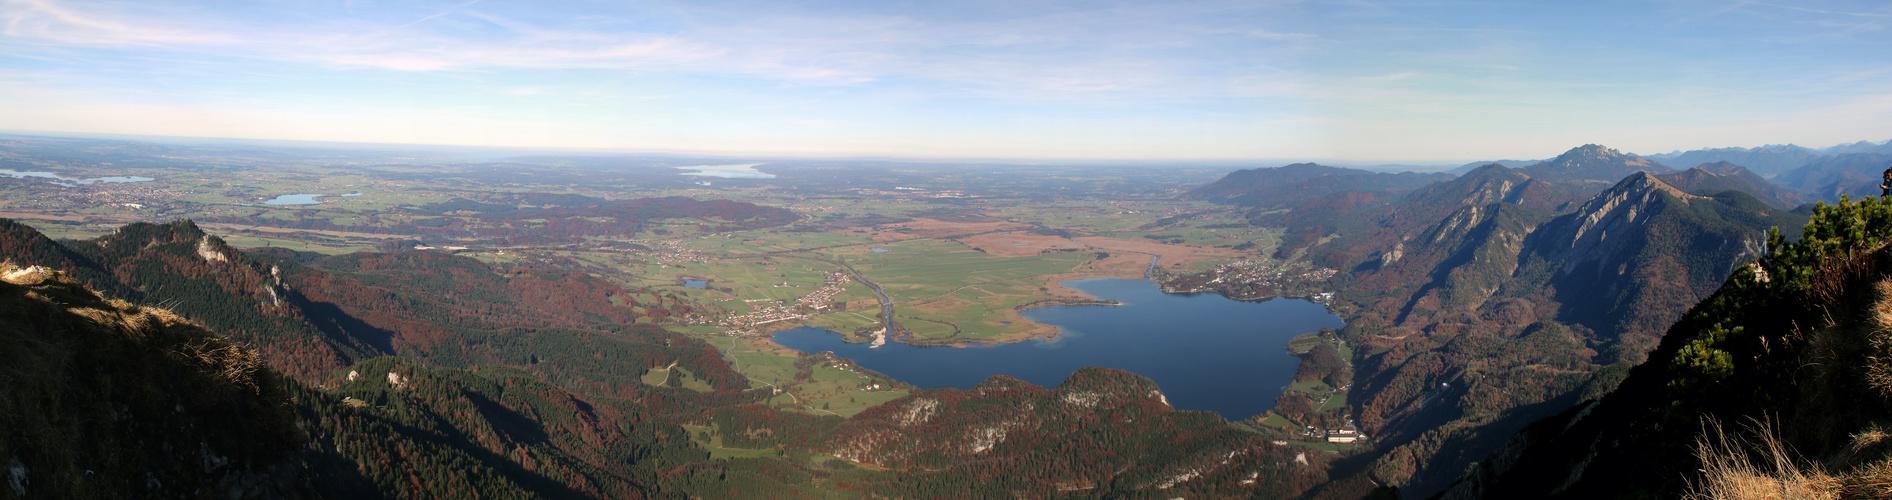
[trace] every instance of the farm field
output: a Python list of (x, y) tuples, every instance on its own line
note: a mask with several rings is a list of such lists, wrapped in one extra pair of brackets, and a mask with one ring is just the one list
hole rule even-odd
[[(1272, 250), (1279, 230), (1239, 227), (1240, 217), (1204, 202), (1176, 200), (1181, 189), (1219, 177), (1219, 170), (1154, 172), (1121, 170), (1108, 174), (1051, 168), (1040, 176), (1018, 177), (1007, 168), (934, 166), (911, 168), (807, 164), (758, 167), (781, 175), (769, 180), (689, 177), (672, 167), (700, 162), (651, 159), (580, 168), (564, 163), (449, 161), (371, 153), (279, 160), (223, 149), (171, 151), (161, 159), (84, 163), (37, 157), (29, 150), (6, 152), (19, 166), (73, 178), (136, 176), (150, 181), (61, 185), (29, 179), (0, 178), (1, 212), (62, 239), (99, 237), (128, 222), (188, 219), (237, 247), (280, 247), (325, 254), (371, 251), (447, 251), (482, 261), (497, 270), (554, 268), (596, 275), (628, 288), (661, 290), (692, 302), (692, 314), (665, 320), (665, 327), (707, 336), (812, 325), (852, 334), (882, 328), (879, 299), (861, 277), (883, 286), (904, 342), (953, 345), (1015, 341), (1056, 334), (1056, 329), (1021, 318), (1018, 309), (1049, 300), (1083, 300), (1091, 297), (1059, 285), (1065, 279), (1144, 276), (1153, 258), (1171, 272), (1192, 272)], [(788, 209), (786, 217), (753, 228), (720, 213), (574, 211), (543, 217), (514, 217), (515, 212), (610, 204), (638, 200), (672, 200)], [(282, 194), (334, 194), (303, 205), (264, 204)]]

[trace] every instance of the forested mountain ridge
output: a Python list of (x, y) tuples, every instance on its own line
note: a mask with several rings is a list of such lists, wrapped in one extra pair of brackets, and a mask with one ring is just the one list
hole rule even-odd
[(1892, 204), (1876, 199), (1819, 207), (1798, 243), (1775, 235), (1764, 257), (1735, 271), (1714, 294), (1691, 309), (1663, 338), (1659, 347), (1610, 394), (1534, 424), (1515, 436), (1442, 495), (1447, 498), (1675, 498), (1686, 493), (1723, 494), (1771, 492), (1783, 498), (1884, 498), (1891, 483), (1892, 452), (1881, 429), (1892, 420), (1892, 400), (1884, 354), (1892, 322), (1892, 248)]
[(399, 358), (378, 358), (354, 366), (328, 383), (334, 390), (318, 390), (284, 377), (259, 362), (260, 355), (166, 311), (103, 298), (57, 270), (0, 264), (0, 333), (10, 347), (0, 352), (10, 370), (0, 371), (1, 457), (9, 463), (9, 487), (0, 490), (4, 498), (218, 497), (225, 498), (605, 497), (638, 499), (657, 489), (654, 465), (705, 459), (675, 427), (645, 422), (648, 416), (615, 400), (585, 401), (519, 370), (433, 370)]
[(0, 489), (0, 498), (100, 498), (194, 496), (307, 497), (316, 491), (313, 479), (297, 458), (303, 436), (286, 404), (291, 399), (280, 377), (257, 363), (256, 355), (170, 313), (103, 298), (62, 273), (42, 268), (0, 264), (0, 359), (0, 434), (0, 457), (8, 466), (8, 487)]
[(222, 240), (205, 234), (188, 220), (164, 224), (132, 224), (94, 240), (72, 244), (56, 243), (28, 227), (9, 220), (0, 220), (0, 259), (23, 265), (39, 265), (63, 271), (105, 295), (147, 305), (162, 304), (244, 345), (254, 346), (264, 353), (265, 363), (294, 376), (315, 376), (345, 365), (348, 361), (378, 354), (368, 342), (346, 335), (324, 335), (315, 328), (306, 312), (294, 302), (293, 293), (282, 285), (280, 271), (224, 244)]
[[(1805, 217), (1769, 206), (1741, 191), (1721, 191), (1712, 196), (1690, 195), (1639, 169), (1578, 204), (1577, 189), (1537, 178), (1523, 170), (1489, 165), (1448, 182), (1434, 183), (1370, 212), (1363, 230), (1339, 234), (1305, 252), (1307, 259), (1345, 271), (1333, 283), (1342, 301), (1336, 307), (1349, 322), (1343, 335), (1356, 346), (1354, 387), (1348, 396), (1362, 429), (1373, 435), (1384, 453), (1368, 471), (1375, 480), (1421, 494), (1440, 488), (1519, 427), (1607, 389), (1656, 342), (1663, 327), (1712, 290), (1731, 269), (1760, 255), (1769, 227), (1797, 228)], [(1565, 156), (1562, 165), (1584, 163), (1574, 156), (1597, 156), (1624, 168), (1636, 165), (1602, 147), (1585, 147)]]
[(1711, 197), (1689, 195), (1640, 171), (1570, 213), (1546, 223), (1525, 242), (1532, 259), (1549, 268), (1546, 284), (1561, 307), (1558, 319), (1586, 327), (1602, 342), (1599, 348), (1609, 361), (1639, 362), (1664, 330), (1688, 307), (1708, 296), (1739, 264), (1759, 258), (1766, 248), (1765, 235), (1770, 228), (1785, 228), (1793, 236), (1806, 217), (1770, 207), (1742, 191), (1722, 191)]
[(1790, 210), (1807, 202), (1805, 195), (1769, 182), (1743, 166), (1723, 161), (1716, 163), (1705, 163), (1684, 171), (1660, 175), (1657, 178), (1688, 193), (1700, 195), (1711, 195), (1718, 192), (1732, 190), (1746, 192), (1776, 208)]
[(628, 291), (588, 275), (524, 268), (504, 277), (485, 264), (464, 257), (424, 252), (358, 254), (301, 260), (283, 248), (254, 254), (238, 251), (185, 220), (164, 224), (131, 224), (98, 239), (62, 245), (12, 221), (0, 220), (0, 260), (48, 266), (73, 274), (92, 287), (133, 302), (165, 306), (260, 352), (266, 364), (310, 384), (340, 367), (377, 356), (406, 355), (446, 366), (501, 364), (558, 374), (571, 390), (615, 395), (636, 389), (642, 370), (678, 361), (718, 387), (747, 387), (707, 344), (636, 321), (689, 312), (676, 298), (646, 291)]
[(870, 494), (892, 498), (993, 497), (1294, 498), (1327, 481), (1328, 456), (1310, 448), (1273, 443), (1262, 435), (1236, 429), (1211, 412), (1173, 410), (1151, 380), (1122, 370), (1089, 368), (1078, 370), (1056, 388), (1047, 389), (998, 374), (972, 389), (925, 390), (867, 410), (849, 419), (788, 413), (760, 406), (719, 409), (713, 415), (714, 432), (725, 442), (758, 448), (779, 447), (793, 453), (824, 454), (894, 471), (901, 481), (871, 486)]
[(1192, 190), (1182, 195), (1182, 199), (1197, 199), (1244, 206), (1265, 207), (1289, 206), (1336, 193), (1352, 191), (1367, 192), (1381, 191), (1402, 192), (1436, 181), (1452, 178), (1451, 174), (1406, 172), (1390, 173), (1328, 166), (1311, 163), (1298, 163), (1280, 167), (1251, 169), (1232, 172), (1215, 182)]
[(1355, 231), (1358, 219), (1355, 215), (1382, 206), (1405, 192), (1454, 177), (1446, 173), (1387, 173), (1327, 166), (1311, 163), (1298, 163), (1280, 167), (1240, 170), (1230, 173), (1213, 183), (1190, 190), (1182, 195), (1182, 199), (1214, 201), (1248, 208), (1247, 218), (1251, 225), (1286, 228), (1281, 243), (1274, 253), (1277, 258), (1288, 258), (1330, 234)]

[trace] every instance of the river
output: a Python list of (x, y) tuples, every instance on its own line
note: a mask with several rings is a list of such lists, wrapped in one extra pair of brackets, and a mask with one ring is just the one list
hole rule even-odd
[(1235, 301), (1216, 294), (1164, 294), (1151, 281), (1126, 279), (1067, 280), (1064, 285), (1123, 305), (1113, 306), (1047, 306), (1023, 312), (1030, 320), (1061, 327), (1059, 338), (972, 348), (923, 347), (893, 342), (876, 349), (864, 344), (842, 342), (840, 334), (817, 328), (798, 328), (775, 333), (775, 341), (802, 352), (831, 351), (919, 388), (970, 388), (991, 375), (1004, 374), (1052, 388), (1081, 366), (1100, 366), (1130, 370), (1156, 381), (1176, 408), (1214, 411), (1234, 421), (1266, 411), (1291, 379), (1299, 360), (1285, 352), (1285, 343), (1296, 334), (1343, 326), (1341, 320), (1316, 303), (1297, 299), (1276, 299), (1257, 302)]

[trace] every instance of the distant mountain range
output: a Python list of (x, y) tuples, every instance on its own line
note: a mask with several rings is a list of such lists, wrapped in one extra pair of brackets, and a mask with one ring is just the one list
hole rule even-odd
[(1813, 199), (1835, 203), (1843, 196), (1858, 199), (1868, 196), (1880, 196), (1879, 186), (1884, 170), (1892, 167), (1892, 153), (1849, 153), (1819, 158), (1813, 162), (1782, 174), (1775, 179), (1776, 183), (1808, 194)]
[(1746, 167), (1763, 176), (1770, 178), (1833, 156), (1871, 153), (1892, 154), (1892, 140), (1881, 142), (1862, 141), (1823, 148), (1809, 148), (1790, 144), (1784, 145), (1769, 145), (1751, 148), (1734, 147), (1705, 149), (1648, 155), (1646, 157), (1671, 165), (1696, 165), (1706, 163), (1728, 162)]
[(1408, 190), (1440, 180), (1450, 179), (1453, 175), (1442, 173), (1417, 173), (1411, 172), (1389, 173), (1321, 165), (1312, 163), (1298, 163), (1274, 168), (1261, 168), (1236, 171), (1213, 183), (1191, 190), (1183, 195), (1184, 199), (1203, 200), (1247, 206), (1288, 206), (1343, 191), (1367, 191), (1396, 192)]

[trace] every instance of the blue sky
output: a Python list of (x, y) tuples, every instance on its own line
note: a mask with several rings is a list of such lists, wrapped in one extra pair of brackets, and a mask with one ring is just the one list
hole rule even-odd
[(404, 2), (0, 0), (0, 129), (242, 138), (567, 148), (710, 154), (1041, 159), (1324, 159), (1352, 162), (1543, 158), (1588, 142), (1640, 153), (1791, 142), (1815, 147), (1892, 136), (1892, 4), (1875, 1), (1452, 2), (1282, 1), (1117, 2), (1099, 1)]

